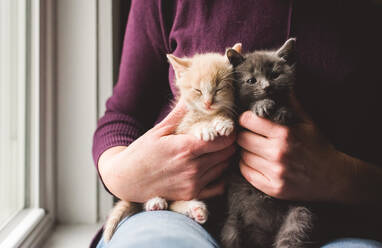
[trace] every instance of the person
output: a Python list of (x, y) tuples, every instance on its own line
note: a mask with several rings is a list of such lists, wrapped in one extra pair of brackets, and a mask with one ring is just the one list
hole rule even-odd
[[(115, 196), (126, 201), (141, 202), (158, 195), (170, 200), (204, 199), (224, 194), (224, 182), (222, 175), (236, 149), (235, 142), (241, 149), (240, 170), (245, 178), (255, 187), (273, 197), (287, 200), (310, 201), (337, 209), (339, 227), (334, 223), (329, 226), (328, 232), (343, 231), (344, 239), (335, 240), (322, 247), (381, 247), (381, 219), (382, 160), (379, 143), (382, 138), (382, 122), (378, 115), (381, 101), (380, 93), (382, 84), (378, 66), (382, 53), (381, 40), (377, 34), (379, 20), (378, 9), (368, 1), (308, 1), (278, 0), (206, 1), (199, 0), (171, 1), (156, 0), (142, 1), (132, 1), (126, 30), (119, 77), (111, 98), (107, 102), (105, 115), (100, 119), (94, 136), (93, 155), (101, 179), (107, 189)], [(187, 110), (179, 104), (171, 111), (172, 101), (177, 93), (174, 83), (174, 74), (165, 57), (169, 52), (179, 57), (206, 52), (221, 52), (238, 42), (242, 43), (244, 52), (278, 47), (289, 37), (297, 37), (297, 63), (296, 110), (304, 117), (302, 123), (292, 127), (280, 126), (245, 111), (239, 118), (239, 123), (244, 129), (236, 134), (209, 142), (200, 141), (189, 135), (173, 135), (176, 125)], [(109, 244), (96, 240), (97, 247), (219, 247), (218, 242), (205, 229), (183, 215), (167, 211), (141, 212), (122, 221)]]

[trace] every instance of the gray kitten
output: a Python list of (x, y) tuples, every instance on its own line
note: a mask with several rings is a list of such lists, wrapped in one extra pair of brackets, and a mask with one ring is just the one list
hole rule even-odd
[[(274, 247), (279, 248), (284, 247), (296, 248), (309, 247), (312, 243), (309, 238), (313, 227), (313, 215), (309, 208), (299, 203), (275, 199), (258, 190), (245, 180), (238, 170), (233, 173), (228, 191), (228, 216), (222, 231), (222, 245), (227, 248), (252, 247), (267, 248)], [(293, 59), (295, 39), (289, 39), (279, 50), (271, 51), (257, 51), (243, 56), (232, 49), (227, 52), (228, 57), (235, 68), (238, 83), (239, 105), (242, 111), (251, 110), (259, 116), (267, 118), (275, 122), (285, 125), (290, 125), (298, 120), (288, 106), (288, 98), (293, 88), (295, 77)]]

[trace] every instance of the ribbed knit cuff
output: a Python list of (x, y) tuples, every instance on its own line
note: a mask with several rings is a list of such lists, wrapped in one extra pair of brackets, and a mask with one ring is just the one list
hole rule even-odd
[[(102, 153), (108, 149), (112, 147), (119, 146), (127, 146), (140, 136), (144, 131), (140, 124), (132, 118), (128, 116), (123, 114), (110, 112), (106, 112), (104, 116), (98, 121), (98, 125), (93, 138), (93, 145), (92, 149), (93, 159), (99, 176), (98, 164), (99, 159)], [(101, 181), (103, 180), (99, 175)]]
[(100, 155), (106, 150), (111, 147), (123, 145), (128, 145), (131, 143), (143, 133), (143, 128), (139, 125), (140, 124), (129, 116), (117, 113), (107, 112), (98, 122), (97, 128), (94, 135), (93, 140), (93, 158), (96, 166), (97, 166)]

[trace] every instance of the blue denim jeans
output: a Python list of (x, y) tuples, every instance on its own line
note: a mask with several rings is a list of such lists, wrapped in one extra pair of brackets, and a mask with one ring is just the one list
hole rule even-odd
[[(119, 225), (113, 237), (109, 243), (105, 244), (102, 238), (96, 248), (120, 248), (124, 247), (137, 248), (219, 248), (218, 243), (197, 223), (185, 216), (171, 211), (153, 211), (149, 212), (143, 212), (124, 219)], [(336, 240), (325, 245), (321, 248), (382, 248), (382, 244), (375, 241), (356, 239), (344, 239)]]

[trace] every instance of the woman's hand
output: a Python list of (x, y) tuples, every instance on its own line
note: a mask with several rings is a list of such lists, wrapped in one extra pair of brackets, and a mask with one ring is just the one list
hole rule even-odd
[[(378, 190), (382, 185), (382, 174), (381, 169), (340, 152), (335, 149), (320, 133), (313, 123), (294, 99), (294, 104), (303, 121), (291, 127), (282, 126), (265, 119), (259, 117), (248, 111), (242, 114), (239, 121), (241, 126), (247, 129), (238, 134), (238, 144), (242, 148), (241, 155), (240, 168), (243, 175), (254, 187), (273, 197), (288, 200), (311, 201), (325, 201), (346, 203), (375, 202), (382, 201), (378, 195)], [(367, 182), (369, 180), (369, 187)]]
[(241, 126), (247, 129), (238, 134), (238, 144), (242, 148), (241, 155), (240, 168), (243, 175), (252, 185), (267, 194), (276, 198), (292, 200), (319, 200), (328, 197), (330, 192), (335, 188), (336, 182), (333, 177), (335, 162), (336, 153), (332, 146), (323, 139), (312, 123), (305, 123), (292, 127), (282, 126), (257, 116), (251, 112), (247, 111), (241, 115), (239, 122)]
[(210, 184), (218, 178), (229, 164), (230, 158), (235, 153), (234, 140), (234, 135), (227, 137), (220, 137), (211, 142), (204, 142), (190, 135), (173, 135), (174, 131), (184, 115), (186, 110), (184, 105), (178, 104), (175, 108), (163, 121), (147, 132), (127, 147), (113, 147), (102, 154), (98, 163), (100, 174), (107, 188), (115, 195), (124, 200), (138, 202), (143, 202), (155, 196), (160, 196), (170, 200), (189, 200), (195, 198), (206, 198), (221, 194), (225, 190), (222, 182)]

